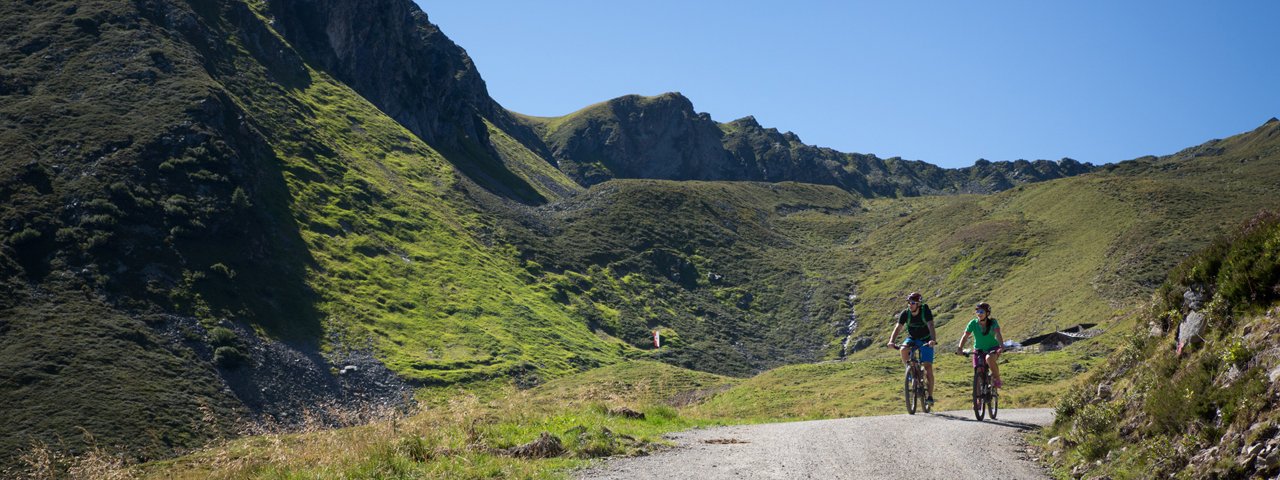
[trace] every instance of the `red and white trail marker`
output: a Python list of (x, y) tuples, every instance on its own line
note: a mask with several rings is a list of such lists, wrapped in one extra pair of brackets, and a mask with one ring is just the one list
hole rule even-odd
[(660, 344), (661, 342), (660, 337), (660, 333), (658, 330), (654, 330), (656, 331), (653, 331), (653, 338), (654, 348), (660, 348)]

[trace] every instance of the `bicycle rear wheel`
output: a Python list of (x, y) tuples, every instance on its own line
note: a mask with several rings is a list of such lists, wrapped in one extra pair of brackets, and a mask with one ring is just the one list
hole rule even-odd
[(983, 372), (979, 369), (975, 369), (973, 380), (973, 392), (972, 396), (974, 413), (977, 420), (982, 421), (984, 414), (984, 396), (982, 391), (983, 387)]
[(915, 403), (913, 383), (913, 377), (909, 369), (905, 376), (904, 387), (904, 398), (908, 414), (915, 414)]

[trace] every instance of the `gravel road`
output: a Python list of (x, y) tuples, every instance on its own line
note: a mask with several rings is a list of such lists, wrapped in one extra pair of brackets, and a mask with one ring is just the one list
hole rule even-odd
[(942, 412), (933, 414), (901, 415), (695, 429), (670, 436), (677, 447), (645, 457), (610, 460), (578, 474), (580, 479), (743, 479), (872, 478), (895, 479), (953, 478), (1024, 479), (1048, 478), (1045, 472), (1025, 454), (1019, 434), (1052, 423), (1052, 409), (1011, 409), (1001, 411), (999, 420), (975, 421), (971, 411)]

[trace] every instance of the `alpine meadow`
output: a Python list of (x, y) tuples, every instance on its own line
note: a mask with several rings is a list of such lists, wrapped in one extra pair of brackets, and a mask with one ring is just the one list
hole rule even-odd
[(750, 117), (719, 123), (680, 93), (612, 98), (557, 118), (511, 112), (491, 98), (472, 60), (410, 0), (13, 0), (0, 3), (0, 443), (0, 477), (51, 478), (561, 478), (601, 457), (655, 453), (669, 443), (662, 435), (701, 426), (901, 413), (902, 364), (885, 345), (907, 293), (919, 291), (937, 319), (937, 409), (968, 409), (972, 371), (967, 359), (949, 354), (981, 300), (992, 304), (1006, 340), (1020, 341), (1086, 324), (1086, 335), (1060, 348), (1020, 348), (1001, 357), (1003, 407), (1054, 407), (1057, 422), (1030, 439), (1058, 477), (1136, 478), (1157, 473), (1198, 478), (1268, 478), (1280, 473), (1280, 322), (1280, 120), (1168, 154), (1099, 165), (1072, 160), (979, 161), (966, 169), (817, 147)]

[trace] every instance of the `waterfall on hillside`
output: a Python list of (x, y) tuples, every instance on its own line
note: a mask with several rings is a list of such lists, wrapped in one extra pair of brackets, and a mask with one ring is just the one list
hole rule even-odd
[(855, 293), (851, 293), (847, 296), (847, 300), (849, 308), (849, 320), (847, 326), (847, 334), (842, 345), (841, 358), (850, 353), (850, 347), (853, 337), (858, 325), (855, 304), (857, 297)]

